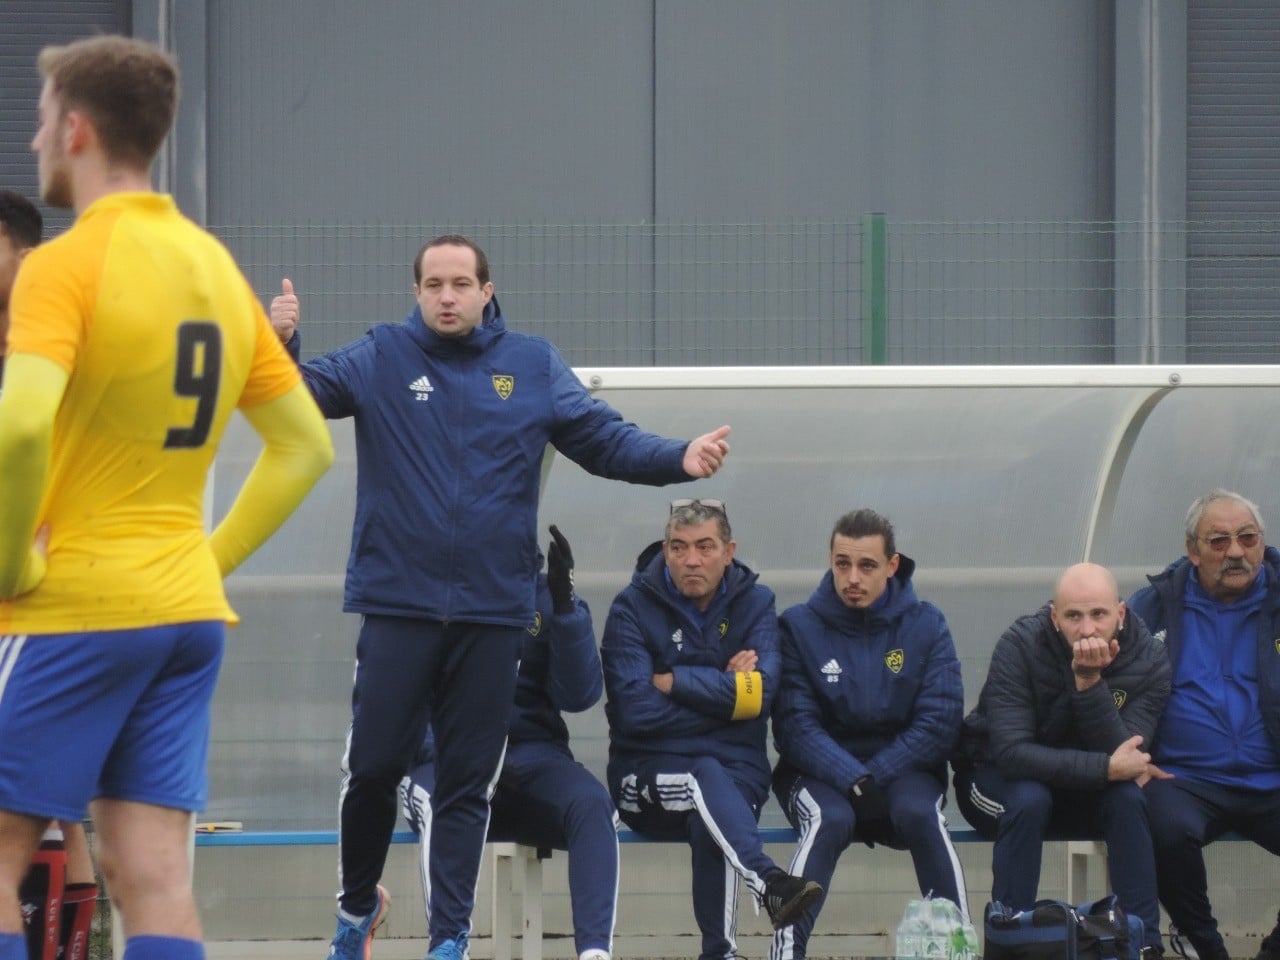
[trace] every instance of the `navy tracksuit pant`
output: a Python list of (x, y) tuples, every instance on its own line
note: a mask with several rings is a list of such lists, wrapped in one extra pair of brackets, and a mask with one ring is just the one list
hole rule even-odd
[(702, 935), (701, 960), (723, 960), (736, 956), (736, 931), (739, 876), (745, 881), (758, 900), (764, 896), (765, 877), (778, 867), (765, 853), (758, 832), (758, 817), (768, 790), (756, 771), (733, 771), (712, 757), (655, 755), (610, 760), (608, 771), (610, 789), (622, 820), (635, 831), (667, 840), (686, 840), (691, 848), (694, 915)]
[(994, 840), (992, 899), (1014, 908), (1028, 908), (1036, 901), (1044, 840), (1091, 839), (1101, 836), (1107, 845), (1111, 885), (1122, 909), (1143, 919), (1147, 946), (1161, 945), (1154, 858), (1144, 790), (1131, 781), (1113, 782), (1096, 791), (1058, 790), (1036, 780), (1006, 780), (995, 766), (982, 765), (955, 774), (955, 791), (960, 810), (973, 827), (986, 838)]
[(1222, 946), (1222, 942), (1208, 897), (1203, 847), (1230, 829), (1240, 833), (1272, 853), (1280, 856), (1280, 792), (1240, 789), (1178, 777), (1171, 780), (1150, 781), (1144, 789), (1151, 825), (1160, 898), (1173, 924), (1195, 944)]
[(856, 840), (875, 842), (910, 851), (921, 893), (953, 900), (968, 921), (967, 900), (963, 872), (941, 811), (946, 785), (928, 772), (912, 772), (885, 786), (888, 797), (892, 833), (870, 834), (860, 829), (851, 802), (844, 793), (824, 782), (793, 770), (785, 773), (775, 781), (775, 792), (786, 815), (801, 836), (788, 872), (822, 884), (824, 898), (804, 912), (795, 923), (775, 932), (770, 954), (771, 960), (789, 960), (806, 957), (807, 942), (826, 897), (839, 856)]
[(376, 886), (382, 874), (396, 820), (398, 785), (415, 757), (430, 724), (435, 733), (439, 777), (432, 800), (436, 838), (431, 848), (431, 947), (469, 930), (489, 814), (489, 797), (502, 762), (524, 628), (365, 615), (359, 634), (350, 731), (340, 801), (340, 907), (352, 916), (365, 916), (377, 906)]
[[(568, 875), (577, 953), (597, 948), (611, 954), (619, 875), (619, 859), (615, 810), (607, 789), (557, 741), (510, 743), (492, 802), (488, 839), (568, 851)], [(435, 762), (428, 762), (411, 770), (404, 797), (406, 817), (419, 837), (425, 908), (430, 919), (429, 851), (434, 841), (428, 798), (435, 793)]]

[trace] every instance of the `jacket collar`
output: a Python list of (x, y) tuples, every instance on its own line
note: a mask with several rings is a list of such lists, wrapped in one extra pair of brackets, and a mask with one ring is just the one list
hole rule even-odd
[(426, 324), (420, 306), (416, 305), (406, 318), (405, 323), (415, 341), (429, 354), (444, 356), (478, 355), (491, 346), (506, 332), (505, 321), (495, 295), (486, 306), (481, 324), (465, 336), (457, 337), (443, 337), (431, 330)]
[(832, 571), (828, 569), (808, 600), (808, 606), (824, 621), (836, 629), (844, 632), (863, 629), (872, 624), (889, 623), (896, 619), (909, 608), (919, 602), (911, 578), (915, 568), (914, 559), (900, 553), (898, 569), (887, 584), (885, 593), (869, 609), (859, 610), (847, 608), (836, 593)]

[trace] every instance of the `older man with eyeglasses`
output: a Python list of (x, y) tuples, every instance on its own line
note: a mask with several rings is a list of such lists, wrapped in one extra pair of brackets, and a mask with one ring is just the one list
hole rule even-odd
[[(1203, 845), (1234, 829), (1273, 854), (1280, 854), (1280, 638), (1280, 552), (1265, 545), (1265, 530), (1258, 506), (1239, 494), (1217, 488), (1193, 501), (1185, 520), (1186, 553), (1131, 597), (1129, 606), (1167, 646), (1173, 673), (1171, 695), (1152, 746), (1153, 765), (1173, 778), (1152, 780), (1145, 789), (1156, 856), (1159, 897), (1178, 934), (1173, 940), (1175, 951), (1184, 936), (1202, 960), (1227, 960), (1228, 954), (1209, 903)], [(1280, 952), (1280, 924), (1263, 942), (1259, 957), (1270, 960)]]
[(702, 934), (702, 959), (735, 957), (738, 880), (744, 880), (777, 928), (788, 924), (822, 894), (820, 885), (788, 875), (765, 853), (756, 827), (760, 810), (767, 799), (770, 773), (766, 750), (767, 721), (780, 670), (774, 595), (736, 555), (725, 505), (717, 499), (673, 500), (663, 539), (641, 552), (631, 584), (616, 596), (606, 623), (602, 646), (610, 737), (608, 783), (622, 819), (636, 831), (668, 839), (687, 839), (692, 848), (694, 914)]

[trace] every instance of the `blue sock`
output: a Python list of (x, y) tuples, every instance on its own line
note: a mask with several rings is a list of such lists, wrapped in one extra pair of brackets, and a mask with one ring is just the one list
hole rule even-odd
[[(206, 955), (202, 942), (193, 940), (159, 936), (144, 935), (128, 938), (122, 960), (205, 960)], [(0, 960), (8, 960), (4, 956), (0, 954)]]
[(0, 933), (0, 960), (27, 960), (27, 947), (25, 934), (19, 933)]

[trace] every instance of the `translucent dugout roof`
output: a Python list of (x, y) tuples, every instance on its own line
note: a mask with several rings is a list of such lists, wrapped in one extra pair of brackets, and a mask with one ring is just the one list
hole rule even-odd
[[(1280, 366), (1108, 367), (950, 367), (581, 369), (577, 373), (593, 392), (649, 431), (689, 438), (726, 423), (732, 425), (730, 459), (717, 477), (659, 489), (592, 477), (559, 454), (546, 458), (539, 526), (545, 549), (547, 525), (556, 522), (573, 544), (578, 589), (591, 606), (599, 636), (613, 596), (628, 583), (638, 552), (661, 537), (671, 498), (703, 495), (726, 501), (739, 555), (777, 594), (779, 611), (808, 597), (826, 569), (829, 532), (838, 515), (866, 505), (894, 521), (900, 551), (917, 560), (916, 590), (946, 614), (962, 660), (967, 704), (975, 703), (995, 641), (1013, 619), (1042, 605), (1061, 569), (1086, 557), (1113, 568), (1126, 595), (1184, 552), (1182, 521), (1192, 499), (1218, 485), (1258, 501), (1265, 519), (1279, 517)], [(305, 825), (312, 807), (315, 823), (331, 825), (337, 768), (347, 724), (357, 618), (341, 614), (342, 585), (353, 513), (355, 465), (351, 423), (331, 424), (339, 455), (334, 467), (287, 525), (227, 583), (244, 623), (231, 636), (214, 723), (212, 811), (226, 819)], [(257, 453), (257, 441), (241, 422), (229, 435), (216, 467), (211, 510), (223, 515)], [(602, 776), (607, 732), (601, 707), (570, 719), (575, 753)], [(434, 549), (405, 533), (405, 551)]]
[(607, 369), (578, 371), (599, 396), (648, 429), (674, 436), (693, 436), (726, 422), (732, 426), (730, 460), (716, 477), (658, 490), (593, 478), (560, 455), (553, 458), (543, 490), (541, 528), (554, 521), (574, 540), (580, 589), (592, 604), (598, 626), (644, 545), (660, 538), (671, 497), (708, 496), (726, 501), (741, 558), (777, 592), (779, 610), (806, 599), (826, 569), (829, 534), (839, 514), (871, 506), (895, 522), (899, 550), (917, 560), (916, 589), (947, 615), (965, 666), (967, 700), (974, 703), (996, 638), (1013, 619), (1045, 603), (1060, 570), (1086, 558), (1113, 568), (1126, 595), (1183, 552), (1182, 520), (1192, 499), (1216, 485), (1236, 490), (1260, 503), (1264, 517), (1277, 515), (1280, 498), (1272, 481), (1280, 453), (1280, 369), (1273, 367), (1144, 367)]

